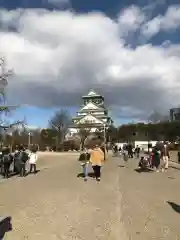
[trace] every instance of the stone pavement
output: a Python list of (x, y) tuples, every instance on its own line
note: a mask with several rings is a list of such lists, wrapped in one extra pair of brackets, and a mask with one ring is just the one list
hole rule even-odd
[(13, 230), (5, 235), (5, 239), (22, 240), (26, 239), (35, 240), (63, 239), (86, 240), (120, 240), (137, 239), (141, 240), (158, 239), (158, 240), (165, 239), (171, 240), (180, 239), (179, 216), (166, 201), (169, 201), (180, 204), (179, 193), (180, 172), (177, 163), (172, 166), (176, 168), (170, 168), (168, 173), (139, 173), (133, 170), (137, 164), (136, 160), (130, 160), (125, 166), (123, 161), (118, 158), (110, 158), (104, 167), (102, 174), (102, 180), (100, 183), (89, 177), (89, 182), (84, 182), (82, 178), (77, 178), (77, 174), (82, 171), (77, 160), (77, 156), (72, 154), (61, 155), (53, 154), (41, 157), (38, 163), (40, 171), (37, 175), (30, 175), (25, 178), (14, 177), (6, 181), (0, 181), (0, 215), (10, 215), (12, 219)]

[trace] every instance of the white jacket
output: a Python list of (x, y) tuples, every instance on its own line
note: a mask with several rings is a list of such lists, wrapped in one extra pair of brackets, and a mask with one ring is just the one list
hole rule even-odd
[(32, 164), (36, 164), (38, 157), (36, 153), (31, 153), (30, 156), (29, 163)]

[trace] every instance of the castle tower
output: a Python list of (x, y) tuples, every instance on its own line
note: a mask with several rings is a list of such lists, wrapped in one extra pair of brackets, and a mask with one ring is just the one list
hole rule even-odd
[(105, 127), (107, 128), (113, 124), (112, 118), (108, 116), (108, 111), (104, 104), (104, 97), (93, 90), (91, 89), (87, 95), (82, 96), (83, 105), (81, 107), (76, 116), (72, 120), (73, 124), (70, 127), (70, 132), (73, 133), (77, 133), (78, 131), (78, 126), (91, 128), (91, 132), (94, 132), (99, 131)]

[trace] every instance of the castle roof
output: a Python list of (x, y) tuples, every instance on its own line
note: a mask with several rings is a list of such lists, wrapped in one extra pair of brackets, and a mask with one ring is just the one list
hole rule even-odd
[[(110, 117), (106, 115), (99, 115), (87, 114), (90, 115), (97, 119), (110, 119)], [(86, 116), (88, 115), (79, 115), (75, 117), (74, 116), (73, 120), (79, 120), (85, 117)]]
[(92, 89), (88, 92), (88, 94), (81, 97), (83, 98), (88, 98), (99, 97), (103, 97), (103, 96), (99, 94)]
[(81, 112), (85, 111), (86, 112), (90, 110), (97, 111), (105, 111), (106, 110), (103, 106), (99, 106), (96, 104), (92, 102), (90, 102), (88, 103), (81, 108), (79, 112)]

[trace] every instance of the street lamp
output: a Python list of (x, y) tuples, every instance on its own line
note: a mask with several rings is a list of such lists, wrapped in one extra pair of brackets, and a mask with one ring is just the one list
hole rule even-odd
[(29, 131), (28, 136), (28, 147), (30, 150), (31, 140), (31, 133)]

